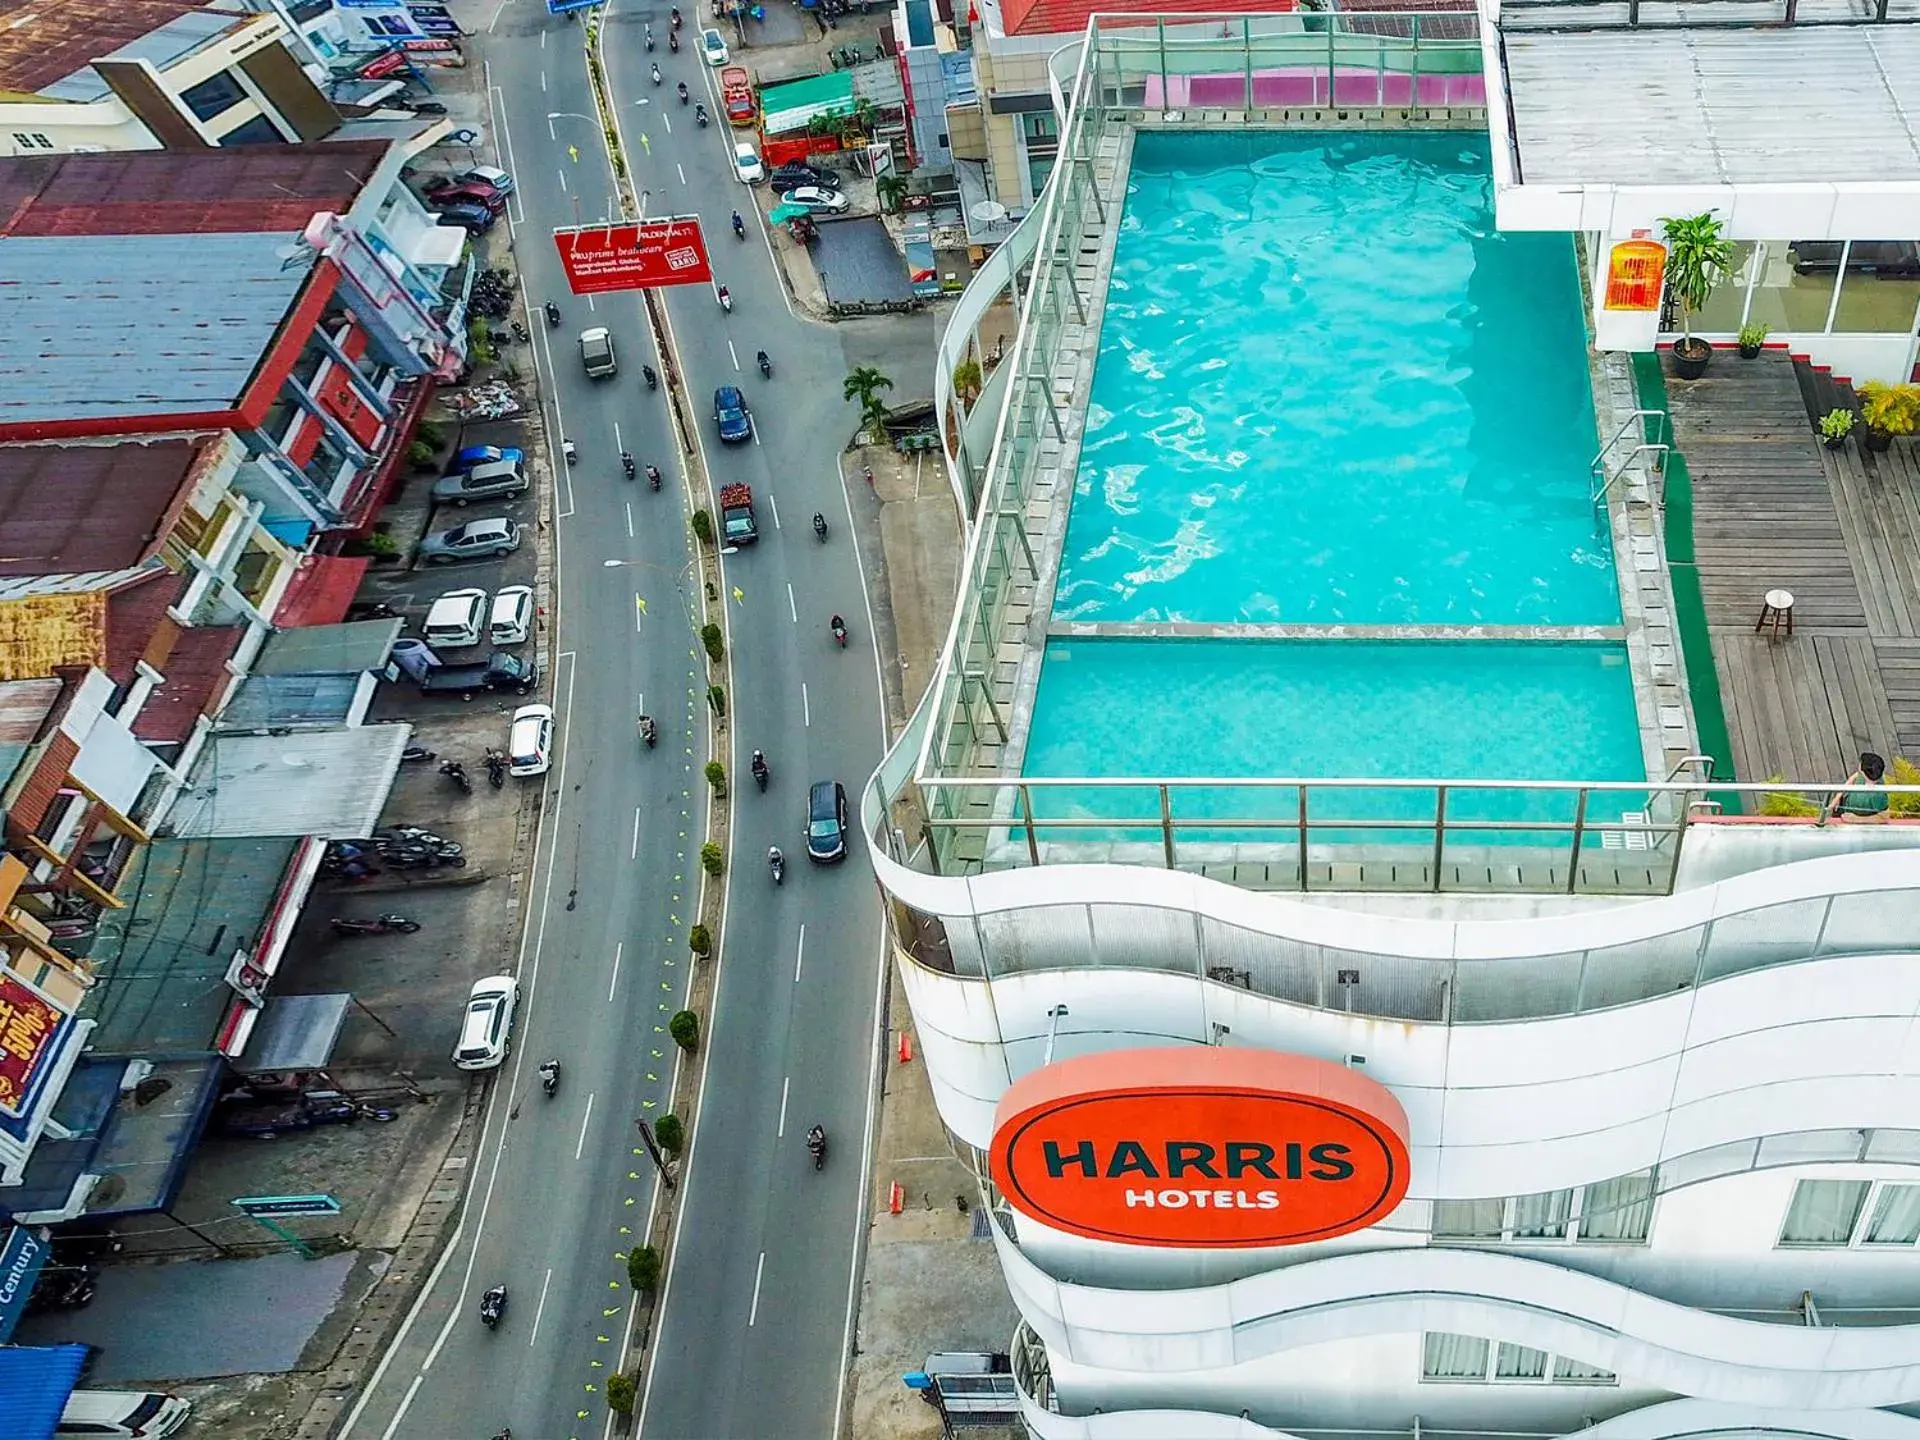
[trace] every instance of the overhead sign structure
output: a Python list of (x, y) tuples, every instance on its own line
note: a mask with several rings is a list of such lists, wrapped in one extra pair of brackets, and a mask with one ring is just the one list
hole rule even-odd
[(324, 1193), (294, 1196), (274, 1196), (240, 1197), (231, 1200), (234, 1206), (253, 1218), (318, 1214), (338, 1214), (341, 1208), (337, 1199)]
[(593, 7), (604, 2), (604, 0), (546, 0), (549, 13), (554, 15), (565, 14)]
[(712, 281), (711, 263), (697, 216), (677, 216), (554, 231), (554, 238), (573, 294), (597, 294)]
[(992, 1177), (1010, 1206), (1046, 1226), (1086, 1238), (1133, 1245), (1200, 1249), (1289, 1245), (1328, 1239), (1371, 1226), (1386, 1217), (1405, 1195), (1411, 1177), (1405, 1112), (1390, 1091), (1348, 1068), (1305, 1056), (1240, 1048), (1194, 1047), (1128, 1050), (1066, 1060), (1031, 1073), (1010, 1087), (999, 1102), (990, 1157)]

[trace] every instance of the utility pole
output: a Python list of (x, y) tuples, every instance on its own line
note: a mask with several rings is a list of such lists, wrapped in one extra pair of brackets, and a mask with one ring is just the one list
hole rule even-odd
[(635, 1123), (648, 1152), (659, 1174), (662, 1183), (668, 1192), (673, 1192), (676, 1188), (676, 1182), (669, 1169), (650, 1125), (645, 1117), (635, 1119)]

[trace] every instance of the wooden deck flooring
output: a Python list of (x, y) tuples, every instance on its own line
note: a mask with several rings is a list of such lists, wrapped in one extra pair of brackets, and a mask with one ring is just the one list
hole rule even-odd
[[(1828, 452), (1813, 432), (1811, 415), (1854, 398), (1827, 378), (1774, 352), (1747, 363), (1723, 352), (1702, 381), (1667, 381), (1675, 436), (1693, 483), (1696, 558), (1738, 778), (1824, 780), (1844, 777), (1862, 750), (1920, 755), (1920, 459), (1906, 440), (1884, 455), (1868, 454), (1855, 442)], [(1753, 632), (1766, 590), (1784, 587), (1795, 594), (1795, 637), (1776, 641)]]

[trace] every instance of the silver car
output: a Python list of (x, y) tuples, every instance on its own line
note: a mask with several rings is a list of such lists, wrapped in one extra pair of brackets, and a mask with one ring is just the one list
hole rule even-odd
[(524, 471), (514, 462), (503, 460), (479, 464), (466, 472), (446, 475), (434, 482), (431, 494), (435, 502), (463, 506), (475, 500), (515, 496), (527, 490), (530, 482)]
[(422, 559), (430, 563), (443, 564), (464, 560), (496, 557), (511, 553), (519, 547), (522, 537), (521, 527), (510, 519), (498, 517), (471, 521), (453, 528), (428, 534), (422, 542), (420, 553)]

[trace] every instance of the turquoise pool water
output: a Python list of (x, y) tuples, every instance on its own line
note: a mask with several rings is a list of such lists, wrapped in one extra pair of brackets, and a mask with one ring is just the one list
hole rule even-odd
[(1140, 133), (1136, 141), (1053, 612), (1072, 619), (1401, 623), (1615, 623), (1620, 618), (1608, 542), (1593, 531), (1588, 470), (1597, 442), (1585, 357), (1582, 305), (1571, 238), (1495, 231), (1487, 137), (1456, 133), (1345, 134), (1269, 132), (1231, 135)]
[[(1587, 469), (1597, 443), (1572, 238), (1495, 232), (1486, 138), (1456, 133), (1291, 134), (1138, 134), (1052, 615), (1059, 620), (1393, 624), (1618, 625), (1620, 614), (1609, 540), (1594, 528)], [(1646, 780), (1631, 678), (1623, 645), (1537, 642), (1204, 639), (1175, 641), (1106, 637), (1048, 644), (1021, 768), (1026, 775)], [(1450, 818), (1571, 820), (1574, 797), (1511, 792), (1450, 796)], [(1316, 816), (1419, 819), (1433, 815), (1431, 792), (1318, 792)], [(1157, 816), (1158, 796), (1145, 789), (1056, 791), (1038, 804), (1043, 816)], [(1221, 790), (1178, 800), (1185, 818), (1293, 818), (1295, 794)], [(1594, 807), (1591, 818), (1617, 818), (1626, 801)], [(1258, 840), (1226, 829), (1188, 838)]]
[[(1024, 767), (1026, 776), (1142, 775), (1232, 777), (1434, 778), (1466, 775), (1507, 779), (1645, 779), (1625, 647), (1595, 644), (1099, 639), (1049, 642)], [(1575, 800), (1567, 793), (1503, 791), (1450, 794), (1448, 818), (1572, 820)], [(1312, 814), (1345, 818), (1428, 817), (1435, 811), (1432, 790), (1317, 792)], [(1295, 791), (1183, 790), (1174, 805), (1182, 818), (1298, 815)], [(1060, 791), (1034, 802), (1040, 816), (1151, 817), (1160, 813), (1157, 792), (1141, 789)], [(1589, 817), (1615, 819), (1627, 805), (1595, 802)], [(1428, 834), (1374, 837), (1419, 844)]]

